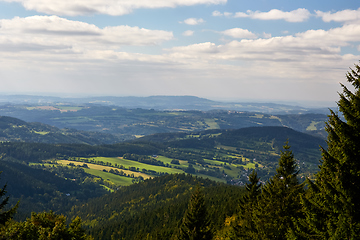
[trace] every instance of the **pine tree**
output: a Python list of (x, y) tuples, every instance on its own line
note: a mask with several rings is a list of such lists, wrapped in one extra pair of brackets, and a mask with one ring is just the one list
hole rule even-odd
[[(7, 186), (6, 183), (2, 189), (0, 189), (0, 201), (1, 199), (0, 205), (0, 225), (4, 225), (8, 220), (10, 220), (15, 213), (18, 206), (18, 203), (12, 208), (6, 211), (3, 211), (3, 208), (7, 205), (9, 200), (9, 196), (6, 197), (2, 200), (1, 200), (6, 194), (6, 188)], [(1, 175), (1, 171), (0, 173)]]
[(287, 141), (283, 147), (284, 151), (281, 152), (281, 156), (279, 160), (279, 167), (276, 169), (277, 173), (263, 186), (261, 197), (258, 203), (257, 210), (255, 213), (254, 220), (258, 233), (255, 239), (286, 239), (286, 234), (288, 230), (293, 228), (292, 218), (297, 218), (301, 216), (300, 196), (303, 192), (303, 184), (299, 184), (297, 177), (298, 173), (296, 161)]
[(194, 192), (191, 197), (188, 207), (184, 215), (180, 229), (179, 238), (177, 239), (186, 240), (208, 240), (212, 239), (212, 231), (210, 227), (211, 222), (208, 215), (205, 203), (204, 196), (200, 190), (199, 186), (197, 186)]
[[(297, 218), (301, 216), (300, 196), (303, 191), (303, 184), (299, 184), (297, 177), (298, 171), (296, 161), (288, 143), (286, 142), (279, 161), (279, 166), (276, 170), (277, 172), (262, 188), (261, 194), (257, 197), (250, 200), (253, 201), (251, 211), (247, 216), (242, 216), (242, 218), (246, 217), (250, 223), (247, 228), (239, 228), (244, 231), (238, 231), (238, 237), (241, 239), (285, 239), (288, 229), (293, 228), (292, 218)], [(254, 190), (257, 188), (252, 183)]]
[(344, 120), (332, 110), (325, 128), (328, 133), (327, 146), (327, 150), (322, 148), (322, 161), (319, 172), (316, 174), (314, 183), (308, 180), (309, 191), (302, 201), (304, 207), (305, 219), (301, 219), (297, 221), (297, 231), (291, 235), (295, 239), (360, 239), (360, 233), (360, 141), (360, 67), (355, 64), (355, 70), (351, 69), (347, 74), (347, 80), (355, 89), (354, 93), (349, 90), (345, 85), (341, 84), (343, 92), (339, 94), (340, 98), (338, 105), (339, 111), (342, 113)]
[(234, 230), (236, 234), (237, 238), (246, 239), (252, 239), (252, 237), (256, 232), (252, 216), (253, 211), (256, 204), (257, 204), (258, 198), (261, 193), (261, 184), (259, 179), (255, 170), (253, 170), (249, 177), (249, 183), (246, 183), (246, 189), (247, 193), (240, 200), (239, 210), (237, 222), (236, 226), (234, 226)]

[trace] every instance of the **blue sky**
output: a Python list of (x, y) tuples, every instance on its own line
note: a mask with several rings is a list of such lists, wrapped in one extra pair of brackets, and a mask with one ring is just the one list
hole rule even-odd
[(345, 73), (360, 60), (360, 4), (356, 1), (290, 1), (286, 0), (278, 1), (261, 0), (257, 1), (226, 0), (63, 0), (0, 0), (0, 80), (2, 93), (41, 94), (67, 96), (111, 95), (116, 96), (185, 95), (192, 95), (217, 100), (264, 101), (298, 102), (316, 105), (320, 102), (335, 102), (338, 98), (337, 92), (341, 90), (338, 82), (346, 82)]

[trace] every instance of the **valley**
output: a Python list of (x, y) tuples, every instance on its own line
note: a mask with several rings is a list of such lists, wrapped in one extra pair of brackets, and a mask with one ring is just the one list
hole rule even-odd
[[(137, 218), (143, 219), (145, 213), (155, 218), (154, 212), (164, 214), (168, 211), (173, 212), (173, 207), (181, 200), (180, 213), (185, 208), (184, 201), (195, 187), (195, 181), (215, 188), (211, 191), (218, 192), (233, 187), (233, 193), (224, 192), (223, 197), (231, 203), (242, 194), (253, 170), (257, 172), (261, 183), (265, 184), (276, 172), (283, 145), (288, 141), (295, 156), (299, 181), (303, 182), (307, 178), (314, 178), (321, 157), (320, 146), (326, 146), (324, 131), (326, 116), (318, 113), (284, 114), (273, 115), (268, 113), (216, 110), (203, 111), (179, 110), (130, 109), (104, 105), (41, 105), (37, 104), (15, 105), (0, 106), (0, 113), (10, 115), (0, 117), (0, 167), (3, 172), (0, 183), (8, 182), (7, 188), (12, 197), (9, 202), (12, 206), (20, 199), (21, 203), (15, 216), (15, 220), (23, 220), (34, 211), (38, 212), (51, 210), (71, 217), (80, 216), (84, 219), (84, 228), (91, 229), (91, 234), (101, 239), (107, 234), (117, 236), (110, 226), (125, 221), (133, 221)], [(92, 201), (102, 204), (121, 192), (129, 192), (124, 195), (118, 196), (125, 204), (122, 210), (116, 208), (116, 214), (104, 211), (108, 215), (84, 216), (82, 212), (90, 213)], [(131, 195), (130, 190), (148, 184), (157, 184), (164, 179), (175, 185), (167, 187), (174, 190), (174, 195), (163, 192), (167, 184), (157, 186), (153, 193), (147, 196), (141, 195)], [(219, 218), (217, 229), (225, 221), (227, 212), (235, 211), (233, 206), (226, 205), (221, 216), (214, 208), (212, 215)], [(137, 209), (129, 216), (129, 203)], [(102, 220), (106, 222), (107, 233), (97, 229), (104, 227)], [(141, 233), (132, 232), (129, 236), (144, 237)], [(159, 200), (158, 194), (164, 194), (167, 200)], [(223, 204), (224, 200), (216, 199), (217, 204)], [(177, 220), (179, 212), (170, 217)], [(212, 193), (206, 193), (208, 198), (213, 198)], [(179, 179), (188, 179), (184, 182), (177, 183)], [(155, 223), (154, 229), (161, 231)], [(142, 226), (145, 231), (152, 231)], [(133, 227), (125, 231), (133, 231)]]

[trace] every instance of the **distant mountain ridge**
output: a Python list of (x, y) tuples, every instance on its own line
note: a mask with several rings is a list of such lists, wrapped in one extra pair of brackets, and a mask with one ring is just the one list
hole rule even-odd
[(211, 100), (194, 96), (160, 96), (138, 97), (131, 96), (127, 97), (104, 96), (96, 97), (81, 97), (77, 98), (69, 97), (36, 96), (28, 95), (0, 95), (0, 104), (12, 103), (13, 104), (37, 104), (41, 105), (54, 104), (94, 104), (106, 106), (115, 106), (133, 109), (136, 108), (162, 110), (199, 110), (203, 111), (214, 110), (226, 110), (243, 111), (269, 113), (275, 114), (284, 113), (328, 113), (328, 108), (308, 108), (284, 104), (270, 103), (244, 102), (224, 102)]

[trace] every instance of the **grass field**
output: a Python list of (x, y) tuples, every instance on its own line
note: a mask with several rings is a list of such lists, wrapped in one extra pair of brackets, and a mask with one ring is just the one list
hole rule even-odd
[[(156, 176), (139, 172), (143, 169), (154, 171), (158, 173), (168, 173), (166, 174), (184, 173), (184, 171), (189, 165), (188, 161), (179, 160), (179, 165), (170, 163), (174, 159), (159, 155), (155, 159), (162, 162), (172, 167), (157, 166), (139, 162), (121, 158), (123, 157), (94, 157), (77, 159), (82, 161), (58, 160), (57, 163), (66, 166), (72, 164), (79, 166), (86, 164), (88, 168), (83, 168), (85, 172), (113, 183), (116, 186), (127, 186), (133, 183), (133, 178), (118, 175), (108, 172), (112, 170), (122, 171), (128, 175), (133, 174), (134, 178), (140, 176), (146, 179)], [(193, 167), (197, 170), (213, 170), (218, 167), (220, 171), (234, 178), (238, 178), (244, 168), (249, 169), (255, 168), (256, 162), (252, 163), (247, 159), (240, 155), (235, 153), (230, 153), (236, 148), (221, 146), (221, 151), (220, 155), (235, 158), (240, 158), (247, 163), (246, 165), (234, 164), (226, 164), (227, 167), (221, 166), (225, 164), (224, 162), (210, 159), (204, 159), (204, 160), (208, 166), (203, 166), (199, 164), (193, 164)], [(225, 182), (227, 180), (198, 173), (192, 175), (213, 180), (219, 182)], [(124, 170), (119, 168), (119, 166), (123, 166), (123, 168), (127, 168), (131, 167), (137, 169), (137, 171)], [(178, 169), (174, 167), (181, 167), (182, 169)], [(243, 168), (237, 168), (241, 165)], [(43, 162), (46, 166), (47, 163)], [(258, 167), (261, 167), (260, 163)]]
[(48, 134), (50, 132), (43, 131), (39, 132), (41, 131), (31, 131), (37, 134), (44, 135)]
[[(111, 169), (120, 171), (120, 170), (127, 174), (134, 174), (135, 178), (136, 177), (142, 176), (145, 179), (152, 177), (146, 174), (132, 171), (126, 170), (122, 170), (117, 168), (106, 166), (99, 165), (87, 163), (85, 163), (89, 168), (90, 169), (102, 172), (102, 170), (110, 171)], [(69, 165), (67, 164), (72, 163), (75, 165), (80, 166), (84, 164), (83, 162), (70, 161), (66, 160), (59, 160), (58, 163), (64, 165)], [(85, 170), (87, 169), (85, 168), (84, 168)]]
[(87, 169), (85, 167), (85, 172), (86, 172), (92, 175), (100, 177), (103, 179), (108, 180), (112, 182), (116, 185), (121, 186), (127, 186), (132, 184), (132, 178), (121, 176), (120, 176), (106, 172), (100, 171), (102, 170), (90, 169), (91, 168)]
[(97, 158), (92, 158), (90, 159), (94, 159), (97, 161), (102, 161), (106, 163), (107, 162), (112, 163), (110, 164), (116, 165), (114, 164), (122, 165), (127, 168), (130, 167), (135, 167), (135, 168), (151, 170), (158, 172), (163, 172), (171, 174), (174, 173), (183, 173), (183, 171), (178, 169), (152, 165), (147, 164), (121, 158), (117, 158), (99, 157), (95, 157)]
[(317, 129), (316, 125), (321, 122), (312, 121), (308, 127), (305, 129), (308, 131), (313, 131), (317, 130)]
[(204, 160), (205, 162), (212, 165), (219, 165), (224, 164), (224, 162), (215, 160), (205, 159)]
[(207, 130), (208, 129), (218, 129), (220, 128), (218, 124), (219, 123), (216, 123), (215, 119), (205, 119), (205, 122), (208, 126)]
[(187, 161), (181, 160), (179, 160), (180, 165), (175, 164), (171, 164), (171, 162), (173, 159), (165, 157), (166, 156), (159, 156), (155, 159), (163, 162), (166, 164), (167, 163), (171, 165), (172, 167), (177, 166), (183, 167), (185, 168), (189, 166), (187, 165), (189, 165)]

